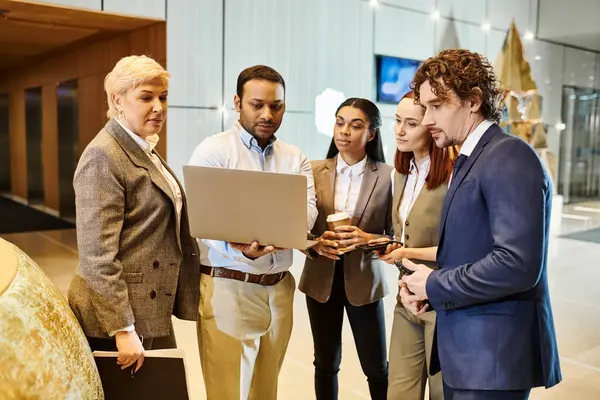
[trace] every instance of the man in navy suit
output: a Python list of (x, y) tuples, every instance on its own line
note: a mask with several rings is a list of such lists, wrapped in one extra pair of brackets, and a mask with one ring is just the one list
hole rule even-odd
[(423, 124), (428, 126), (438, 147), (460, 146), (460, 154), (456, 161), (442, 213), (437, 259), (440, 269), (435, 271), (404, 259), (405, 266), (416, 272), (404, 276), (401, 296), (414, 303), (418, 312), (425, 312), (428, 306), (425, 300), (437, 311), (437, 348), (433, 349), (432, 362), (442, 368), (445, 400), (460, 399), (528, 399), (531, 388), (539, 386), (552, 387), (562, 380), (548, 288), (547, 265), (551, 196), (551, 184), (535, 151), (521, 139), (507, 134), (497, 125), (500, 115), (498, 104), (501, 93), (492, 67), (483, 56), (466, 50), (452, 49), (443, 51), (422, 63), (413, 81), (415, 97), (425, 110)]

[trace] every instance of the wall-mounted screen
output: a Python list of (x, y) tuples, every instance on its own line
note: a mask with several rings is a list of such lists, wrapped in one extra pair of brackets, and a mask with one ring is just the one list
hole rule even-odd
[(390, 103), (397, 104), (405, 93), (410, 91), (409, 85), (422, 61), (378, 55), (377, 54), (376, 59), (377, 87), (377, 101), (383, 103)]

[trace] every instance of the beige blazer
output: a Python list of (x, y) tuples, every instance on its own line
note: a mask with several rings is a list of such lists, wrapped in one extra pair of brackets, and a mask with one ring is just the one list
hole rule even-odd
[[(394, 191), (392, 213), (394, 231), (396, 235), (396, 240), (402, 241), (407, 248), (420, 248), (437, 246), (439, 241), (439, 229), (442, 209), (447, 190), (447, 184), (443, 184), (432, 190), (428, 190), (424, 185), (404, 222), (399, 215), (399, 210), (407, 179), (407, 175), (401, 174), (395, 171), (394, 178)], [(423, 261), (424, 264), (431, 266), (437, 265), (435, 262)], [(403, 224), (405, 227), (404, 237), (401, 237)]]
[[(367, 233), (382, 234), (392, 234), (391, 205), (392, 201), (391, 184), (391, 166), (368, 160), (366, 165), (359, 196), (351, 223)], [(356, 250), (344, 255), (344, 272), (346, 292), (349, 302), (355, 306), (365, 305), (383, 298), (388, 292), (382, 265), (374, 259), (370, 252)], [(312, 231), (313, 235), (320, 236), (328, 229), (326, 221), (327, 216), (334, 213), (334, 200), (337, 157), (324, 160), (312, 162), (319, 215)], [(307, 295), (322, 303), (326, 302), (330, 297), (335, 271), (335, 261), (322, 256), (317, 256), (313, 259), (307, 258), (298, 288)]]
[(177, 224), (175, 200), (166, 180), (149, 158), (121, 126), (111, 119), (86, 148), (79, 161), (74, 178), (76, 200), (77, 236), (80, 262), (68, 294), (69, 302), (87, 337), (108, 337), (108, 333), (135, 324), (136, 332), (146, 338), (169, 336), (172, 314), (182, 319), (196, 320), (199, 300), (199, 257), (197, 243), (189, 234), (186, 199), (184, 195), (180, 228)]

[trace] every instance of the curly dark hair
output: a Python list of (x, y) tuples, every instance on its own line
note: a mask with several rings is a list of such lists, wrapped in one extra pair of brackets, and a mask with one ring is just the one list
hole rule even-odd
[(449, 49), (440, 51), (436, 56), (424, 61), (418, 69), (410, 85), (414, 93), (416, 103), (420, 102), (420, 87), (427, 80), (431, 86), (434, 94), (442, 101), (447, 100), (449, 91), (453, 90), (461, 101), (466, 101), (478, 96), (482, 101), (481, 112), (486, 119), (499, 122), (501, 115), (499, 105), (502, 95), (498, 80), (489, 61), (483, 55), (463, 49)]

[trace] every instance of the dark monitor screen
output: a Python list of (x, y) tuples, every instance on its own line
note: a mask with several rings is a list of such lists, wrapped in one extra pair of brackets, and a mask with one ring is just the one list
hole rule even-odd
[(377, 55), (376, 60), (377, 86), (377, 101), (383, 103), (390, 103), (397, 104), (405, 93), (410, 91), (409, 85), (413, 78), (421, 62), (416, 60)]

